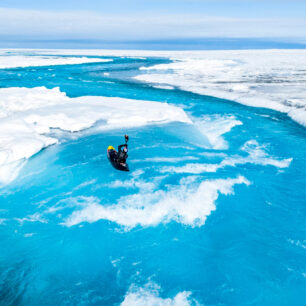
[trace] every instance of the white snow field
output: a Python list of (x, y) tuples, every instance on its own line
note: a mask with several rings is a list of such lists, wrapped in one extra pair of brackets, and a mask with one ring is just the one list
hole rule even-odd
[(0, 51), (0, 69), (20, 68), (29, 67), (47, 66), (66, 65), (82, 64), (91, 63), (112, 62), (112, 59), (93, 58), (83, 57), (70, 57), (48, 56), (37, 56), (15, 55), (9, 55)]
[(57, 50), (3, 49), (0, 54), (4, 55), (8, 52), (14, 51), (18, 54), (26, 53), (39, 55), (92, 56), (120, 56), (144, 58), (149, 57), (161, 57), (171, 59), (172, 63), (140, 68), (140, 74), (134, 79), (151, 84), (155, 87), (169, 89), (178, 88), (199, 94), (213, 96), (230, 100), (250, 106), (268, 108), (285, 113), (301, 125), (306, 126), (306, 50), (282, 50), (278, 49), (272, 50), (222, 50), (200, 51), (155, 51), (133, 50)]
[(271, 109), (285, 113), (301, 125), (306, 126), (306, 50), (246, 50), (242, 51), (204, 51), (196, 53), (190, 53), (174, 55), (170, 58), (175, 62), (147, 67), (142, 67), (141, 70), (149, 73), (141, 74), (135, 77), (137, 80), (142, 81), (159, 86), (172, 86), (184, 90), (193, 92), (199, 94), (213, 96), (230, 100), (254, 107), (262, 107)]

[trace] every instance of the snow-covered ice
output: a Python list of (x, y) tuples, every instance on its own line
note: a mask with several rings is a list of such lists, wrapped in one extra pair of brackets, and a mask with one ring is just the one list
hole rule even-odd
[(269, 108), (275, 110), (286, 113), (294, 120), (306, 127), (306, 50), (245, 50), (241, 51), (208, 51), (180, 53), (171, 55), (172, 63), (140, 68), (147, 74), (141, 74), (135, 77), (137, 80), (150, 83), (155, 86), (172, 86), (199, 94), (212, 96), (232, 100), (249, 106)]
[(112, 59), (93, 58), (83, 57), (70, 57), (48, 56), (37, 56), (15, 55), (11, 55), (3, 54), (3, 52), (0, 52), (0, 69), (18, 68), (29, 67), (47, 66), (64, 65), (82, 64), (89, 63), (112, 62)]
[(173, 121), (191, 123), (185, 112), (180, 108), (165, 103), (117, 98), (89, 96), (76, 98), (69, 98), (57, 88), (48, 89), (44, 87), (28, 88), (0, 88), (0, 183), (5, 184), (15, 179), (21, 167), (27, 159), (45, 147), (60, 141), (49, 134), (53, 128), (71, 132), (80, 131), (90, 127), (98, 121), (100, 130), (140, 126), (157, 123), (167, 123)]
[[(306, 126), (306, 50), (228, 50), (198, 51), (156, 51), (134, 50), (77, 50), (1, 49), (0, 54), (0, 68), (1, 66), (1, 56), (4, 60), (3, 66), (8, 65), (17, 67), (18, 57), (24, 65), (30, 66), (35, 64), (26, 64), (22, 58), (26, 58), (27, 61), (37, 61), (35, 66), (48, 65), (53, 61), (58, 63), (64, 60), (63, 64), (88, 62), (101, 61), (108, 61), (108, 59), (80, 58), (67, 57), (61, 59), (60, 55), (71, 56), (103, 56), (134, 57), (159, 57), (172, 59), (172, 63), (140, 68), (142, 73), (135, 77), (137, 80), (149, 83), (155, 87), (171, 89), (178, 88), (200, 94), (227, 99), (254, 107), (263, 107), (286, 113), (294, 120), (300, 124)], [(8, 64), (4, 57), (14, 54), (15, 60)], [(51, 55), (58, 56), (56, 60)], [(31, 59), (32, 54), (36, 55)]]

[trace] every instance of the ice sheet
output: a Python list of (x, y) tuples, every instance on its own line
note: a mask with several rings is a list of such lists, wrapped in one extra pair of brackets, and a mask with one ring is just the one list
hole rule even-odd
[(162, 64), (149, 67), (141, 67), (142, 71), (148, 73), (135, 76), (137, 80), (150, 83), (154, 86), (173, 86), (188, 91), (204, 95), (208, 95), (231, 100), (250, 106), (268, 108), (286, 113), (294, 120), (306, 127), (306, 50), (245, 50), (243, 51), (204, 51), (195, 53), (177, 54), (179, 56), (171, 55), (173, 62), (168, 64)]
[(70, 132), (76, 132), (90, 127), (98, 121), (100, 130), (119, 128), (125, 128), (157, 123), (167, 123), (173, 121), (191, 123), (185, 112), (180, 108), (165, 103), (117, 98), (87, 96), (76, 98), (69, 98), (57, 88), (49, 89), (42, 87), (35, 88), (8, 88), (0, 89), (0, 183), (4, 184), (12, 181), (17, 175), (25, 160), (49, 145), (57, 143), (58, 139), (50, 136), (51, 129), (58, 129)]
[(156, 51), (134, 50), (72, 50), (22, 49), (1, 49), (0, 54), (5, 55), (12, 52), (19, 56), (23, 54), (76, 56), (99, 56), (142, 57), (161, 57), (173, 59), (173, 63), (141, 68), (147, 74), (141, 74), (135, 77), (140, 81), (151, 83), (154, 87), (158, 86), (170, 90), (176, 87), (199, 94), (208, 95), (231, 100), (250, 106), (270, 108), (285, 113), (300, 124), (306, 126), (306, 94), (305, 90), (306, 80), (306, 50), (228, 50), (198, 51)]
[(0, 69), (24, 67), (50, 66), (61, 65), (66, 65), (79, 64), (90, 63), (107, 62), (111, 62), (111, 59), (92, 58), (84, 57), (69, 57), (47, 56), (36, 56), (14, 55), (2, 55), (0, 51)]

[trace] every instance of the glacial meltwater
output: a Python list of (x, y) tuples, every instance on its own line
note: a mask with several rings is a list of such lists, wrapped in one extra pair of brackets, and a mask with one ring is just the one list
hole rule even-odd
[[(269, 108), (249, 107), (236, 102), (195, 93), (189, 78), (184, 89), (166, 82), (146, 82), (140, 77), (152, 73), (147, 67), (170, 64), (172, 60), (166, 57), (57, 55), (31, 52), (2, 52), (3, 62), (16, 60), (18, 64), (0, 68), (0, 305), (306, 305), (306, 129), (286, 114)], [(130, 172), (122, 172), (113, 168), (107, 158), (107, 147), (124, 144), (124, 133), (129, 135), (128, 161)]]

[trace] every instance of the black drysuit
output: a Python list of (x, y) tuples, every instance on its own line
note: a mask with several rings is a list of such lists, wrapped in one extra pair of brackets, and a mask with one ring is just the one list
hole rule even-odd
[(118, 146), (118, 155), (117, 160), (120, 164), (121, 163), (125, 164), (126, 162), (126, 158), (127, 160), (128, 156), (127, 152), (122, 151), (124, 150), (123, 148), (125, 147), (127, 150), (127, 144), (123, 144)]

